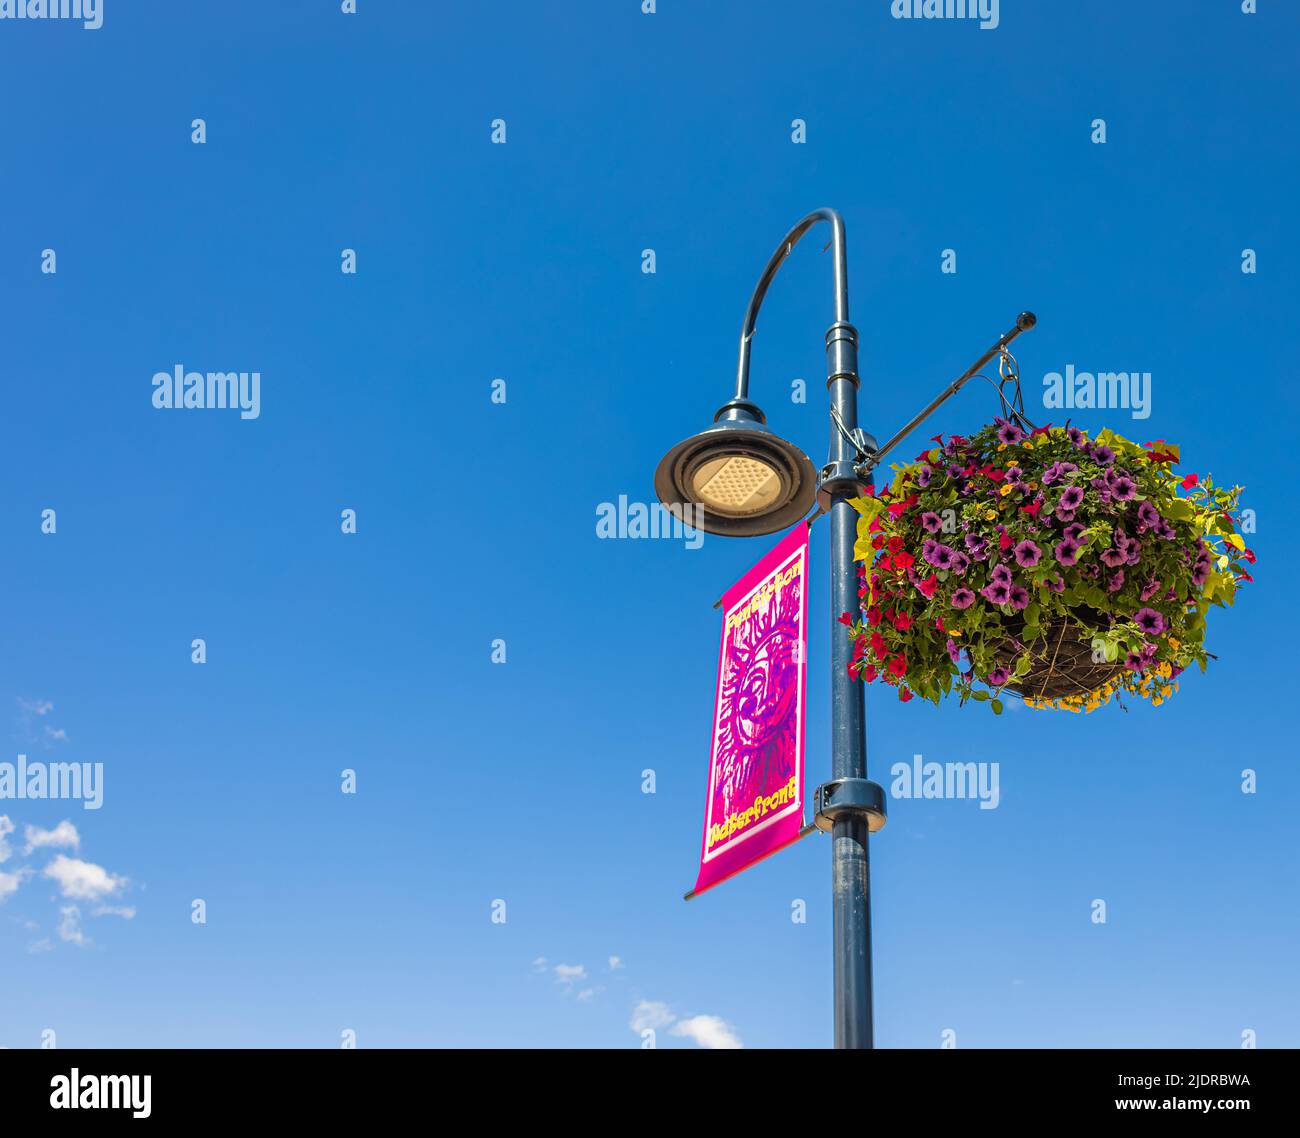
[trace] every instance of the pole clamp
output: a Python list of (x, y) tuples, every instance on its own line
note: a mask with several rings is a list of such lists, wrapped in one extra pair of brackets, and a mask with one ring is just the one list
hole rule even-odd
[(885, 792), (880, 785), (867, 779), (843, 778), (819, 785), (814, 792), (814, 825), (823, 832), (831, 832), (836, 820), (843, 817), (860, 817), (865, 820), (868, 832), (874, 833), (883, 828), (887, 819)]

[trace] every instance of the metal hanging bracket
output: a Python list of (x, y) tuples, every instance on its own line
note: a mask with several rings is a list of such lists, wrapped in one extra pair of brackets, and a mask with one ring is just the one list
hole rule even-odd
[(883, 828), (887, 819), (886, 797), (883, 788), (872, 780), (858, 778), (842, 778), (819, 785), (814, 792), (814, 824), (820, 831), (831, 832), (838, 817), (857, 816), (865, 819), (868, 832), (877, 832)]

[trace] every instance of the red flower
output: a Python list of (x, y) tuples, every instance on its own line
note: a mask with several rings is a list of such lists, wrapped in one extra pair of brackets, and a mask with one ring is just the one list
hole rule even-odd
[[(1170, 451), (1164, 451), (1157, 449), (1152, 449), (1148, 457), (1150, 461), (1161, 463), (1176, 463), (1178, 459), (1177, 455)], [(1157, 448), (1165, 444), (1165, 440), (1160, 439), (1153, 442), (1149, 442), (1142, 444), (1146, 448)]]
[(906, 673), (907, 667), (905, 657), (901, 654), (895, 656), (889, 661), (888, 668), (889, 672), (894, 675), (900, 677)]
[(990, 466), (984, 466), (981, 471), (988, 477), (995, 482), (1003, 480), (1006, 476), (1003, 470)]
[(885, 659), (888, 654), (888, 648), (882, 636), (878, 632), (874, 632), (870, 638), (871, 647), (876, 659), (881, 660)]
[(882, 617), (882, 613), (880, 607), (872, 607), (868, 609), (867, 616), (870, 625), (875, 626), (879, 624)]
[(892, 504), (887, 508), (890, 514), (896, 521), (909, 508), (916, 503), (919, 495), (913, 494), (902, 500)]
[(872, 548), (877, 550), (881, 549), (885, 542), (884, 534), (879, 534), (872, 539)]
[(915, 563), (915, 559), (914, 555), (907, 551), (903, 551), (894, 556), (893, 561), (896, 568), (905, 570), (912, 567)]
[(999, 527), (1000, 531), (999, 544), (1000, 550), (1004, 552), (1011, 548), (1013, 542), (1003, 527)]
[(914, 622), (912, 617), (906, 613), (898, 613), (894, 618), (894, 627), (900, 631), (908, 631)]
[(851, 626), (853, 623), (853, 617), (847, 612), (842, 613), (838, 619), (840, 623), (846, 626)]
[(903, 547), (903, 540), (901, 536), (894, 536), (889, 538), (888, 545), (890, 554), (895, 554), (901, 551)]
[(936, 575), (932, 573), (929, 578), (919, 584), (918, 587), (924, 596), (928, 598), (933, 596), (938, 586), (938, 580)]
[(1242, 551), (1242, 555), (1249, 563), (1254, 564), (1257, 559), (1255, 554), (1248, 548)]
[(1040, 499), (1029, 505), (1020, 507), (1021, 512), (1024, 512), (1029, 515), (1036, 518), (1044, 502)]
[(941, 615), (940, 617), (936, 617), (935, 626), (939, 631), (946, 631)]
[(898, 687), (900, 701), (905, 703), (911, 700), (913, 696), (913, 693), (905, 687), (900, 686)]
[(1181, 486), (1184, 490), (1189, 490), (1196, 486), (1198, 482), (1198, 475), (1195, 473), (1191, 473), (1182, 481)]
[(863, 670), (862, 674), (867, 682), (873, 682), (877, 677), (875, 666), (868, 664)]

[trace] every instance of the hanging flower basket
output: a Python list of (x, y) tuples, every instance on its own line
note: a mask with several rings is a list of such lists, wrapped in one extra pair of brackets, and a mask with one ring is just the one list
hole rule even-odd
[(861, 566), (861, 613), (841, 616), (855, 642), (850, 674), (895, 686), (904, 702), (917, 695), (936, 702), (953, 691), (1002, 711), (1005, 692), (1015, 693), (1029, 706), (1089, 711), (1127, 693), (1162, 703), (1177, 686), (1177, 676), (1192, 663), (1206, 668), (1205, 625), (1209, 607), (1230, 605), (1254, 558), (1235, 524), (1240, 487), (1222, 488), (1193, 474), (1181, 479), (1171, 472), (1179, 449), (1162, 441), (1141, 446), (1104, 429), (1094, 440), (1077, 427), (1025, 429), (999, 418), (972, 437), (934, 438), (934, 446), (897, 471), (891, 487), (853, 502), (861, 515), (855, 552)]

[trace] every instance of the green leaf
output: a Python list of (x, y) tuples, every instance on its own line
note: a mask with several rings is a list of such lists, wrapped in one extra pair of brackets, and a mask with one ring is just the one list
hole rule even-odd
[(1004, 707), (1003, 702), (999, 699), (994, 698), (991, 702), (991, 707), (995, 715), (1001, 715)]

